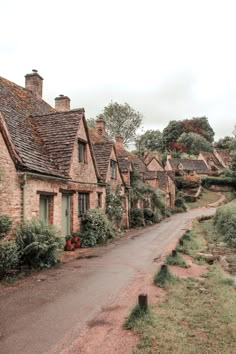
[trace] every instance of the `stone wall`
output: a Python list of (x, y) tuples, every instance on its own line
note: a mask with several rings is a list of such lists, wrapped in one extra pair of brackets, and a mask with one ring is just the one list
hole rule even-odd
[(14, 221), (15, 224), (21, 221), (22, 211), (22, 201), (21, 194), (22, 196), (21, 187), (21, 180), (18, 175), (14, 164), (12, 160), (4, 140), (2, 135), (0, 132), (0, 214), (8, 214)]

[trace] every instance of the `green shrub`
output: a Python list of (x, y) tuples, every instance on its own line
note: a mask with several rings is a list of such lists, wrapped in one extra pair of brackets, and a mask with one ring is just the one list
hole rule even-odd
[(12, 222), (11, 218), (7, 215), (0, 215), (0, 239), (6, 236), (6, 234), (10, 231), (12, 226)]
[(178, 197), (177, 199), (176, 197), (175, 204), (175, 208), (176, 206), (175, 212), (183, 212), (187, 210), (186, 206), (184, 202), (184, 199), (182, 197)]
[(116, 235), (115, 231), (111, 223), (107, 218), (104, 212), (100, 209), (90, 209), (83, 215), (82, 219), (81, 230), (79, 237), (81, 243), (81, 247), (93, 247), (97, 244), (101, 244), (105, 243), (109, 239), (114, 238)]
[(127, 320), (125, 321), (124, 326), (127, 329), (134, 329), (136, 326), (138, 322), (143, 321), (150, 323), (152, 322), (152, 314), (149, 307), (145, 310), (141, 309), (139, 305), (136, 305), (131, 311), (131, 312)]
[(191, 203), (196, 202), (197, 198), (193, 196), (188, 194), (184, 194), (183, 196), (184, 202), (189, 203)]
[(154, 223), (160, 223), (162, 221), (163, 217), (161, 211), (157, 209), (154, 213), (153, 220)]
[(222, 236), (224, 240), (224, 241), (231, 246), (236, 247), (236, 207), (235, 205), (231, 205), (227, 204), (229, 205), (225, 205), (218, 208), (217, 209), (214, 219), (214, 224), (216, 228), (218, 234)]
[(230, 177), (202, 177), (202, 186), (206, 187), (207, 188), (213, 185), (224, 186), (231, 186), (235, 188), (236, 186), (236, 178)]
[(145, 225), (144, 218), (144, 214), (143, 209), (139, 208), (132, 208), (134, 209), (130, 209), (130, 226), (133, 227), (138, 227), (143, 226)]
[(160, 269), (154, 276), (154, 281), (155, 285), (160, 286), (158, 287), (166, 288), (167, 285), (171, 282), (171, 283), (176, 282), (178, 278), (173, 275), (169, 270), (168, 266), (164, 264), (165, 265), (162, 265)]
[(43, 221), (35, 219), (22, 225), (22, 226), (17, 228), (17, 233), (16, 242), (19, 250), (20, 262), (23, 264), (27, 264), (33, 268), (39, 268), (50, 267), (56, 264), (58, 260), (59, 253), (62, 248), (64, 244), (64, 240), (56, 235), (56, 230), (53, 226), (45, 224)]
[(6, 241), (8, 242), (4, 242), (0, 243), (0, 279), (9, 274), (9, 272), (17, 268), (19, 264), (19, 260), (17, 246), (15, 242), (11, 241)]
[(165, 215), (166, 217), (170, 217), (172, 215), (173, 211), (170, 207), (167, 207), (165, 211)]
[(169, 265), (179, 266), (183, 268), (188, 268), (188, 266), (186, 262), (183, 257), (179, 254), (178, 253), (174, 256), (173, 254), (169, 254), (166, 258), (166, 263)]

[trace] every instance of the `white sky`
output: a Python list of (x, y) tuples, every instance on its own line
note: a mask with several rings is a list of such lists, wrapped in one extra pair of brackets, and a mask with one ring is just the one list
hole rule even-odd
[(216, 138), (231, 134), (236, 120), (236, 46), (235, 42), (236, 30), (236, 1), (224, 0), (220, 1), (216, 0), (95, 0), (0, 0), (0, 75), (24, 87), (24, 75), (35, 69), (44, 77), (44, 99), (54, 106), (54, 98), (59, 94), (68, 95), (71, 99), (71, 108), (85, 107), (87, 118), (96, 117), (111, 100), (129, 104), (144, 115), (143, 129), (163, 129), (170, 120), (206, 116), (216, 133)]

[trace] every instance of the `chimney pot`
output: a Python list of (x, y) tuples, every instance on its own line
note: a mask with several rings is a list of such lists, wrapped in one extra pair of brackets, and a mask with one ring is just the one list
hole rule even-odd
[(103, 118), (100, 118), (96, 119), (96, 132), (100, 135), (106, 136), (104, 135), (106, 135), (105, 126), (105, 122)]
[(55, 108), (56, 110), (61, 112), (65, 111), (69, 111), (70, 109), (70, 98), (66, 96), (65, 96), (62, 94), (59, 95), (59, 96), (55, 98)]
[(25, 88), (31, 91), (36, 97), (41, 98), (42, 98), (43, 88), (43, 78), (39, 75), (37, 70), (36, 69), (32, 69), (32, 73), (25, 75)]

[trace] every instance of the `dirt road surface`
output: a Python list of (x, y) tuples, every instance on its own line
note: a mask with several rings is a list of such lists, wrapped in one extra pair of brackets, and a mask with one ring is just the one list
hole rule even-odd
[[(132, 289), (132, 284), (139, 282), (140, 289), (142, 289), (142, 279), (147, 275), (153, 274), (157, 269), (157, 263), (153, 260), (160, 259), (165, 249), (182, 235), (193, 218), (203, 215), (209, 215), (215, 212), (214, 208), (193, 210), (187, 213), (177, 214), (165, 220), (159, 224), (136, 232), (107, 246), (95, 250), (96, 257), (89, 259), (76, 259), (52, 269), (41, 272), (8, 287), (0, 286), (0, 354), (24, 354), (63, 353), (67, 351), (71, 343), (75, 343), (86, 329), (89, 323), (91, 328), (93, 321), (105, 309), (113, 306), (118, 298), (126, 293), (127, 289)], [(85, 353), (79, 350), (70, 352)], [(120, 353), (125, 352), (120, 349)]]

